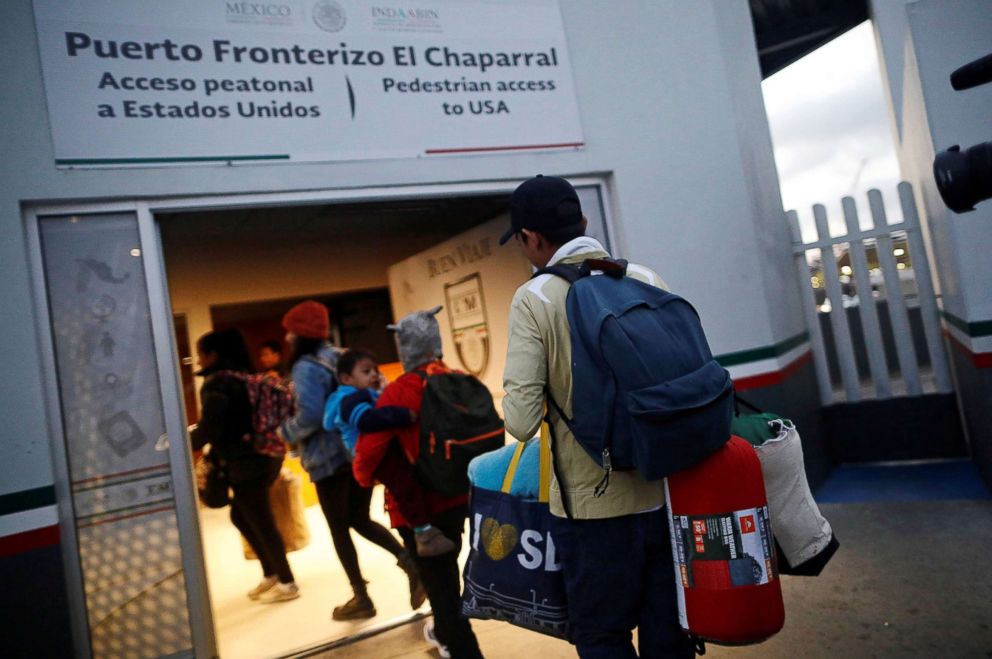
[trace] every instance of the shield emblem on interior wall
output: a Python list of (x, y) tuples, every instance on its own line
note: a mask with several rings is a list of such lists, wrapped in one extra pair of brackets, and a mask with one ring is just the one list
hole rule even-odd
[(466, 371), (480, 378), (485, 371), (489, 361), (491, 343), (487, 319), (481, 278), (478, 272), (460, 280), (445, 285), (445, 296), (453, 340), (458, 358)]

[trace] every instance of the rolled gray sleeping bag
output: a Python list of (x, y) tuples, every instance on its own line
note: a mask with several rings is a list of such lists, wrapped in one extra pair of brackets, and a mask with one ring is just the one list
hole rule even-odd
[(765, 483), (772, 528), (779, 548), (779, 567), (782, 574), (817, 576), (840, 545), (829, 523), (821, 513), (812, 495), (806, 477), (801, 440), (793, 423), (787, 419), (777, 419), (769, 422), (771, 429), (777, 432), (776, 436), (754, 447), (761, 463)]

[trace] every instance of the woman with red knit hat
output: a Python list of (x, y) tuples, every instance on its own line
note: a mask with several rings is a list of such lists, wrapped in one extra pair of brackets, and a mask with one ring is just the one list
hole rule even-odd
[(325, 402), (337, 387), (336, 370), (338, 351), (329, 341), (330, 323), (327, 308), (317, 301), (308, 300), (298, 304), (288, 311), (282, 321), (291, 349), (291, 376), (295, 389), (297, 413), (280, 425), (280, 435), (300, 452), (302, 464), (315, 484), (319, 502), (328, 524), (336, 552), (349, 579), (354, 595), (348, 602), (334, 609), (332, 615), (335, 620), (369, 618), (376, 614), (360, 569), (356, 550), (350, 534), (351, 529), (396, 556), (400, 567), (407, 573), (410, 586), (410, 603), (413, 608), (419, 608), (426, 598), (412, 558), (388, 529), (369, 519), (371, 489), (360, 487), (352, 474), (351, 457), (338, 433), (333, 430), (325, 430), (322, 425)]

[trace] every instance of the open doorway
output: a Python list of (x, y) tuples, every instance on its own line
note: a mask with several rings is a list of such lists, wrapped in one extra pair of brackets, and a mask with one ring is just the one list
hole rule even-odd
[[(302, 299), (316, 298), (331, 310), (332, 335), (337, 345), (369, 347), (385, 362), (395, 361), (395, 348), (385, 325), (393, 320), (387, 273), (389, 266), (506, 213), (507, 194), (358, 203), (323, 204), (157, 214), (171, 304), (185, 334), (176, 343), (193, 345), (198, 337), (211, 330), (236, 327), (246, 335), (254, 356), (263, 342), (283, 338), (279, 322), (284, 312)], [(251, 601), (245, 595), (261, 575), (257, 561), (245, 559), (240, 535), (230, 522), (228, 509), (200, 509), (200, 525), (219, 653), (228, 657), (282, 657), (411, 617), (406, 579), (390, 554), (353, 533), (361, 566), (378, 613), (373, 619), (335, 623), (330, 610), (351, 597), (350, 585), (332, 547), (328, 529), (311, 488), (305, 483), (303, 497), (311, 542), (288, 556), (303, 597), (271, 606)], [(373, 496), (372, 516), (388, 527), (380, 486)], [(297, 462), (288, 457), (286, 467), (305, 476)], [(175, 355), (180, 364), (186, 355)]]

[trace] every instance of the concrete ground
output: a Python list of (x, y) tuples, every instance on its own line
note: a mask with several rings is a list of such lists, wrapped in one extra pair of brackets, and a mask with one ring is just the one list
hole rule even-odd
[[(842, 546), (820, 578), (783, 577), (787, 620), (783, 631), (761, 645), (734, 648), (709, 646), (707, 656), (752, 658), (973, 657), (992, 657), (992, 571), (986, 561), (992, 548), (992, 499), (969, 463), (943, 464), (904, 468), (841, 468), (817, 494)], [(485, 656), (494, 659), (576, 657), (574, 649), (566, 643), (498, 622), (472, 621)], [(420, 635), (423, 622), (415, 622), (349, 645), (311, 655), (331, 659), (437, 657)]]

